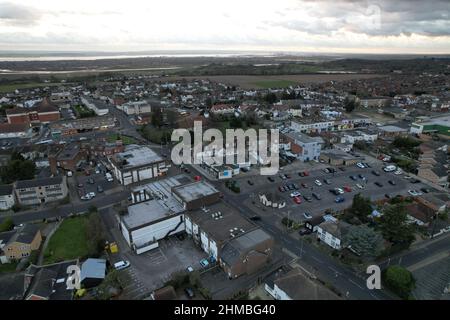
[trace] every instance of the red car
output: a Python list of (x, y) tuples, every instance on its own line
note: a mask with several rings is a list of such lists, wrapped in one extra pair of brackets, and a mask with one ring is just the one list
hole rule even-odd
[(301, 204), (302, 202), (300, 197), (296, 196), (297, 197), (293, 197), (294, 202), (298, 204)]
[(201, 180), (201, 176), (195, 176), (194, 179), (196, 181), (200, 181)]
[(309, 176), (309, 172), (307, 171), (305, 171), (303, 172), (304, 176)]
[(343, 188), (345, 192), (351, 192), (352, 191), (351, 187), (347, 186), (344, 186)]

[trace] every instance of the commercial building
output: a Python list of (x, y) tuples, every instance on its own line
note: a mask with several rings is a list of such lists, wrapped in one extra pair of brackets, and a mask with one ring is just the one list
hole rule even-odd
[(150, 104), (146, 101), (131, 101), (133, 102), (128, 102), (122, 105), (116, 107), (118, 108), (118, 109), (123, 111), (125, 114), (130, 115), (138, 115), (142, 114), (149, 113), (151, 112), (151, 108)]
[(50, 102), (56, 104), (66, 104), (71, 102), (73, 98), (71, 93), (69, 92), (60, 92), (56, 93), (52, 93), (50, 97)]
[(127, 145), (123, 153), (118, 153), (109, 158), (110, 163), (112, 167), (115, 176), (120, 183), (124, 185), (128, 185), (164, 175), (165, 175), (168, 170), (168, 164), (164, 159), (147, 146), (131, 145)]
[(83, 96), (82, 98), (81, 96), (81, 101), (85, 107), (86, 106), (89, 109), (93, 111), (94, 111), (97, 116), (103, 116), (109, 113), (109, 109), (107, 105), (102, 101), (93, 99), (85, 96)]
[(343, 151), (335, 149), (331, 150), (323, 150), (320, 156), (320, 160), (321, 160), (328, 164), (338, 166), (343, 166), (341, 165), (348, 166), (353, 165), (360, 161), (360, 159), (344, 151)]
[(318, 160), (320, 155), (322, 146), (324, 143), (323, 139), (319, 137), (311, 137), (299, 132), (288, 132), (281, 135), (281, 143), (285, 145), (285, 149), (289, 151), (298, 159), (305, 162), (316, 160)]
[(132, 197), (133, 205), (129, 206), (127, 214), (120, 217), (119, 227), (126, 241), (135, 252), (139, 254), (158, 247), (158, 241), (166, 237), (184, 230), (184, 217), (183, 213), (185, 210), (182, 204), (172, 194), (172, 188), (182, 185), (191, 181), (187, 176), (183, 175), (173, 177), (158, 181), (134, 188), (131, 193)]
[(175, 198), (182, 204), (185, 210), (195, 210), (205, 206), (207, 206), (219, 201), (220, 199), (220, 193), (214, 186), (209, 183), (205, 181), (196, 181), (198, 182), (193, 182), (174, 187), (172, 189), (172, 193)]
[(29, 123), (11, 124), (7, 123), (4, 123), (0, 124), (0, 139), (13, 138), (28, 138), (32, 137), (32, 128)]
[(50, 124), (50, 128), (51, 132), (53, 138), (58, 138), (61, 136), (68, 136), (80, 133), (92, 131), (103, 130), (114, 128), (116, 124), (116, 118), (112, 116), (106, 116), (102, 117), (95, 117), (63, 121), (56, 123)]
[(65, 176), (60, 176), (58, 177), (29, 180), (17, 181), (15, 184), (15, 193), (17, 201), (21, 205), (34, 205), (52, 202), (64, 199), (68, 194), (67, 182)]
[(446, 114), (448, 115), (437, 117), (431, 118), (425, 121), (412, 123), (410, 130), (411, 133), (419, 134), (424, 133), (434, 133), (446, 136), (450, 136), (450, 115)]
[(326, 244), (332, 248), (338, 250), (343, 249), (344, 245), (343, 244), (343, 239), (349, 229), (350, 225), (343, 221), (334, 221), (331, 220), (323, 222), (317, 226), (317, 237)]
[(15, 199), (14, 195), (13, 186), (11, 185), (0, 185), (0, 210), (7, 210), (11, 208), (15, 205)]
[(7, 118), (9, 124), (18, 124), (41, 123), (48, 123), (60, 120), (60, 113), (58, 108), (49, 102), (48, 98), (44, 98), (41, 102), (39, 102), (34, 106), (30, 108), (22, 108), (18, 107), (6, 110), (6, 114)]
[(244, 274), (252, 274), (254, 273), (266, 265), (271, 257), (274, 244), (273, 238), (261, 229), (257, 229), (244, 233), (232, 239), (224, 245), (221, 251), (220, 264), (230, 279), (239, 277)]
[(78, 164), (86, 158), (86, 151), (81, 148), (80, 144), (76, 143), (70, 143), (72, 144), (65, 145), (62, 149), (56, 150), (50, 154), (48, 158), (49, 160), (50, 167), (52, 174), (56, 174), (58, 172), (58, 168), (68, 171), (76, 171)]

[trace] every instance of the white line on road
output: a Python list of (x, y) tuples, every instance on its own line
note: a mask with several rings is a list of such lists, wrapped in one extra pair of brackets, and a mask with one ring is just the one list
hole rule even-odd
[(323, 261), (319, 259), (314, 256), (312, 256), (310, 257), (320, 263), (324, 262)]
[(359, 285), (351, 279), (349, 279), (349, 282), (353, 283), (355, 285), (359, 288), (363, 290), (365, 289)]

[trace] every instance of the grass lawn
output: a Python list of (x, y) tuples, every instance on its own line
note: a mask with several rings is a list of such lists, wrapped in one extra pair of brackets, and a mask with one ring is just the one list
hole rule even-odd
[(84, 106), (78, 105), (77, 105), (73, 107), (80, 118), (94, 117), (95, 116), (95, 112), (92, 110), (91, 110)]
[(6, 273), (15, 272), (16, 268), (18, 263), (12, 262), (13, 263), (1, 264), (0, 265), (0, 273)]
[[(126, 136), (121, 136), (122, 141), (124, 145), (135, 144), (136, 142), (136, 140), (134, 138)], [(119, 135), (117, 134), (113, 134), (107, 137), (107, 142), (112, 143), (116, 141), (118, 139)]]
[(47, 83), (34, 82), (30, 83), (26, 83), (8, 84), (1, 84), (0, 87), (0, 93), (6, 93), (15, 91), (17, 89), (28, 89), (33, 88), (44, 87), (57, 86), (62, 84), (60, 83)]
[(273, 88), (282, 88), (286, 87), (293, 86), (297, 85), (297, 82), (288, 80), (263, 80), (255, 82), (253, 84), (259, 87), (264, 89)]
[(86, 229), (87, 217), (81, 216), (82, 217), (69, 218), (63, 221), (63, 222), (51, 238), (44, 254), (44, 264), (48, 264), (66, 260), (74, 259), (86, 256), (89, 254), (89, 249), (86, 234)]

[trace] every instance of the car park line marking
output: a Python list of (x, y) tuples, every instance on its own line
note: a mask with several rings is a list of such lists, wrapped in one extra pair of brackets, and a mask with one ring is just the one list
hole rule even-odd
[(350, 282), (356, 286), (361, 289), (365, 289), (359, 285), (351, 279), (349, 279), (349, 283)]
[(314, 256), (311, 255), (311, 258), (315, 260), (320, 263), (324, 262), (323, 261)]

